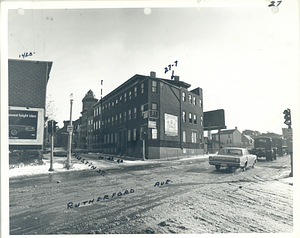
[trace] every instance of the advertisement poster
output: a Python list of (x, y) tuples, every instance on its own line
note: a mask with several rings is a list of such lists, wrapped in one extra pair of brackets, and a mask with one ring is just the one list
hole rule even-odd
[(165, 134), (168, 136), (178, 136), (178, 117), (173, 115), (167, 114), (165, 112)]
[(37, 111), (23, 110), (9, 110), (9, 139), (37, 139), (37, 125), (38, 113)]

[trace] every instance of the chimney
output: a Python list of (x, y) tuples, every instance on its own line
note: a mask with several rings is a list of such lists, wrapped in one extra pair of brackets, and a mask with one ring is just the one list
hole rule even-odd
[(174, 76), (174, 81), (179, 81), (179, 76)]
[(151, 79), (152, 78), (156, 78), (156, 72), (151, 71), (150, 74)]

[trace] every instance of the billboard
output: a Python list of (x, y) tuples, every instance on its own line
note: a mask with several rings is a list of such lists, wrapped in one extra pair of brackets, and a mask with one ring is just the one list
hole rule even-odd
[(203, 122), (204, 130), (213, 130), (222, 129), (226, 129), (225, 120), (225, 116), (224, 109), (220, 109), (216, 110), (204, 112), (203, 118)]
[(165, 112), (164, 116), (165, 114), (165, 135), (170, 136), (178, 136), (178, 117), (173, 115), (167, 114)]
[(40, 108), (31, 108), (27, 109), (26, 107), (9, 107), (9, 131), (8, 129), (9, 143), (11, 145), (43, 145), (44, 120), (44, 109)]

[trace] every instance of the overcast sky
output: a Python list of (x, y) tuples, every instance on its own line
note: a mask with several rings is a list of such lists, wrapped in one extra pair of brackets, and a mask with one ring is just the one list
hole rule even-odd
[[(165, 74), (164, 68), (177, 60), (179, 64), (173, 69), (181, 80), (191, 84), (190, 90), (199, 87), (203, 89), (204, 97), (204, 111), (224, 109), (227, 128), (232, 130), (236, 125), (240, 131), (248, 129), (264, 132), (270, 131), (281, 134), (281, 128), (286, 127), (283, 123), (283, 110), (291, 107), (293, 117), (299, 116), (299, 92), (298, 27), (297, 8), (290, 2), (284, 1), (280, 4), (278, 13), (273, 13), (265, 0), (260, 7), (198, 7), (195, 0), (195, 8), (151, 8), (151, 14), (144, 14), (144, 8), (82, 9), (46, 9), (18, 11), (14, 9), (8, 11), (8, 58), (13, 59), (51, 61), (53, 62), (46, 94), (51, 96), (57, 109), (55, 118), (61, 127), (64, 120), (69, 120), (69, 94), (74, 93), (73, 120), (79, 119), (82, 108), (82, 99), (90, 88), (95, 94), (96, 98), (100, 98), (100, 81), (103, 80), (103, 96), (136, 74), (148, 75), (155, 70), (157, 77), (170, 79), (170, 72)], [(25, 52), (36, 52), (33, 56), (22, 59), (18, 56)]]

